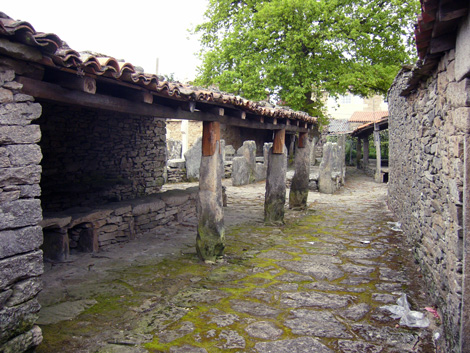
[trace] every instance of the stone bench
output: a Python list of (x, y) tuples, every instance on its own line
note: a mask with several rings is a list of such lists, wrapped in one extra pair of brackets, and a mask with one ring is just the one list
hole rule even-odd
[(102, 247), (134, 239), (138, 235), (143, 235), (157, 228), (171, 223), (178, 224), (196, 218), (196, 199), (198, 188), (192, 187), (182, 190), (172, 190), (149, 196), (132, 200), (111, 203), (94, 208), (78, 208), (66, 210), (59, 213), (45, 213), (43, 220), (40, 224), (43, 229), (44, 237), (43, 250), (45, 259), (52, 261), (64, 261), (72, 251), (85, 252), (98, 252)]

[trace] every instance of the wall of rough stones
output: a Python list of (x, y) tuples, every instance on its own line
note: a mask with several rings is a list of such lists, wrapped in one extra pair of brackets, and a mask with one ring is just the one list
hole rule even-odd
[(163, 184), (166, 170), (166, 152), (165, 123), (162, 119), (133, 116), (43, 103), (43, 114), (37, 121), (41, 128), (42, 136), (40, 144), (44, 157), (42, 163), (43, 170), (41, 182), (42, 194), (42, 203), (44, 210), (59, 210), (77, 206), (94, 205), (111, 201), (125, 200), (158, 192)]
[(465, 164), (465, 140), (469, 133), (470, 99), (470, 80), (466, 78), (458, 80), (455, 75), (455, 51), (446, 52), (433, 75), (423, 82), (417, 90), (405, 97), (400, 96), (410, 72), (402, 70), (389, 91), (389, 160), (390, 166), (389, 189), (389, 205), (401, 222), (404, 231), (411, 243), (415, 256), (422, 268), (424, 277), (435, 303), (443, 315), (443, 320), (449, 352), (461, 352), (457, 348), (460, 337), (460, 328), (462, 321), (462, 285), (464, 266), (464, 249), (463, 212), (464, 200), (463, 193), (465, 169), (470, 167)]
[(41, 151), (38, 145), (41, 136), (40, 127), (33, 122), (41, 115), (41, 104), (35, 103), (32, 97), (19, 93), (21, 85), (14, 81), (15, 72), (7, 67), (0, 64), (0, 352), (23, 352), (39, 344), (43, 340), (40, 328), (34, 325), (40, 308), (36, 297), (41, 288), (39, 277), (43, 272), (42, 252), (38, 249), (42, 242), (42, 230), (38, 225), (42, 218), (41, 204), (39, 199), (40, 191), (39, 183), (41, 175)]

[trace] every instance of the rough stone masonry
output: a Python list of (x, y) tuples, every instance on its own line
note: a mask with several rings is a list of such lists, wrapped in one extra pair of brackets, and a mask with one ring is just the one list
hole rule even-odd
[(42, 218), (41, 204), (39, 199), (40, 191), (39, 183), (41, 174), (40, 162), (42, 157), (41, 151), (38, 145), (41, 135), (39, 126), (31, 123), (41, 115), (41, 105), (33, 102), (32, 97), (19, 93), (21, 85), (15, 81), (15, 72), (7, 67), (0, 65), (0, 245), (0, 320), (0, 352), (21, 352), (37, 345), (43, 340), (40, 328), (34, 325), (40, 306), (36, 298), (41, 288), (39, 277), (43, 272), (42, 252), (38, 249), (42, 242), (42, 230), (38, 225)]

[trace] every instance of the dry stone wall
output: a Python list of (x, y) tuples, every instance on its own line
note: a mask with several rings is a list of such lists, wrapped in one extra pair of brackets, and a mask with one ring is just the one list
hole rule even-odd
[(166, 170), (166, 151), (165, 122), (160, 119), (126, 115), (48, 104), (43, 104), (43, 114), (38, 120), (43, 135), (40, 143), (44, 156), (42, 164), (43, 168), (43, 176), (41, 181), (43, 209), (48, 210), (60, 210), (72, 207), (93, 205), (114, 201), (126, 200), (155, 193), (159, 191), (164, 182)]
[(397, 77), (389, 92), (389, 146), (390, 152), (389, 205), (401, 222), (405, 233), (411, 241), (415, 256), (421, 265), (426, 282), (438, 308), (442, 312), (449, 352), (461, 352), (457, 348), (460, 336), (462, 302), (463, 248), (463, 220), (464, 152), (465, 138), (469, 135), (470, 99), (470, 81), (467, 77), (457, 81), (454, 73), (455, 57), (453, 49), (442, 58), (438, 68), (415, 92), (405, 97), (399, 96), (410, 73), (404, 70)]
[(21, 85), (15, 81), (15, 71), (0, 64), (0, 352), (24, 352), (39, 344), (43, 340), (40, 328), (34, 325), (40, 307), (36, 297), (41, 288), (40, 276), (43, 272), (42, 252), (38, 249), (42, 242), (42, 231), (38, 225), (42, 218), (41, 204), (39, 200), (41, 169), (40, 163), (42, 156), (38, 143), (41, 137), (40, 127), (33, 122), (41, 115), (41, 104), (35, 103), (32, 97), (19, 93)]

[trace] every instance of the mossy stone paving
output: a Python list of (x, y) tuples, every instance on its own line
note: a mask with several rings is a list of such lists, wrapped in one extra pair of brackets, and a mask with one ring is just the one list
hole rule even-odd
[[(121, 281), (132, 284), (132, 293), (109, 298), (99, 297), (96, 305), (65, 324), (44, 326), (45, 342), (37, 352), (183, 352), (187, 353), (220, 352), (303, 352), (329, 353), (398, 352), (434, 352), (431, 328), (423, 329), (400, 327), (387, 311), (379, 308), (386, 303), (394, 304), (403, 292), (407, 293), (414, 310), (423, 311), (428, 303), (420, 283), (420, 277), (400, 232), (391, 231), (387, 222), (394, 220), (385, 205), (386, 187), (358, 174), (353, 174), (345, 188), (335, 195), (310, 194), (307, 212), (286, 211), (286, 226), (268, 227), (260, 223), (243, 224), (227, 229), (226, 237), (227, 249), (225, 257), (213, 265), (201, 263), (191, 250), (159, 263), (147, 263), (139, 277), (130, 269), (122, 272)], [(239, 202), (244, 205), (249, 205), (250, 192)], [(146, 285), (140, 285), (126, 276), (144, 281)]]

